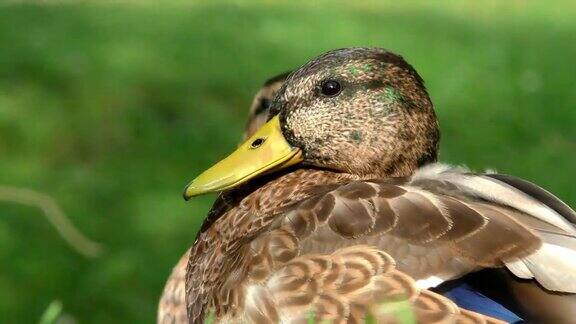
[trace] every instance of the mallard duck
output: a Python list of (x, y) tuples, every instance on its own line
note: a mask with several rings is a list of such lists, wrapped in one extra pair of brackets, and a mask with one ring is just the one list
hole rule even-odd
[[(159, 301), (157, 323), (188, 323), (186, 311), (185, 298), (185, 279), (186, 267), (189, 256), (189, 249), (183, 255), (173, 269), (166, 283), (161, 297)], [(286, 72), (275, 76), (267, 80), (255, 95), (251, 104), (245, 130), (242, 136), (243, 140), (253, 135), (267, 120), (270, 105), (276, 94), (290, 72)], [(219, 210), (225, 203), (222, 199), (218, 199), (213, 208), (214, 211)]]
[(315, 58), (290, 75), (271, 104), (267, 123), (260, 128), (233, 153), (194, 179), (184, 190), (184, 199), (206, 193), (224, 191), (216, 208), (211, 211), (190, 251), (185, 277), (187, 314), (190, 322), (199, 323), (209, 314), (220, 322), (300, 322), (311, 317), (318, 321), (361, 322), (371, 315), (381, 322), (394, 322), (389, 305), (403, 301), (413, 310), (417, 322), (493, 322), (497, 320), (459, 308), (448, 299), (431, 290), (483, 269), (503, 271), (519, 285), (529, 285), (532, 296), (517, 296), (521, 305), (529, 305), (531, 297), (543, 306), (530, 310), (539, 320), (575, 319), (574, 294), (576, 289), (576, 213), (552, 194), (529, 182), (507, 175), (473, 172), (437, 162), (439, 131), (436, 116), (422, 79), (411, 65), (398, 55), (379, 48), (349, 48), (332, 51)]

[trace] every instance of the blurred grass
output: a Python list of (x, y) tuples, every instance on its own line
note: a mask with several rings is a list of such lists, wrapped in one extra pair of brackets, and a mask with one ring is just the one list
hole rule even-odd
[(236, 147), (251, 98), (265, 78), (298, 66), (321, 52), (334, 48), (357, 45), (386, 47), (404, 55), (424, 76), (437, 109), (443, 133), (441, 159), (479, 169), (490, 167), (530, 179), (555, 192), (572, 205), (576, 205), (573, 169), (576, 156), (576, 71), (573, 60), (576, 55), (574, 4), (568, 1), (532, 2), (399, 2), (281, 1), (234, 2), (230, 5), (207, 1), (191, 4), (179, 0), (167, 4), (129, 1), (122, 3), (61, 3), (53, 5), (13, 4), (0, 6), (0, 184), (36, 189), (53, 197), (78, 227), (105, 246), (106, 254), (98, 259), (86, 259), (74, 253), (47, 222), (39, 220), (36, 209), (0, 202), (0, 314), (5, 322), (36, 322), (50, 300), (61, 299), (68, 315), (83, 323), (120, 322), (151, 322), (155, 319), (156, 303), (171, 267), (191, 242), (214, 197), (197, 198), (185, 204), (180, 196), (182, 187), (194, 175)]

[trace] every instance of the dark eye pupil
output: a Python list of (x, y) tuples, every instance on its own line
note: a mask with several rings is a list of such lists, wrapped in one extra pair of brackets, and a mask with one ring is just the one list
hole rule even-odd
[(334, 96), (339, 94), (341, 90), (341, 86), (340, 85), (337, 81), (333, 80), (328, 80), (324, 82), (323, 82), (321, 90), (322, 94), (328, 96)]
[(260, 146), (264, 143), (264, 139), (262, 138), (258, 138), (254, 140), (251, 144), (251, 148), (256, 148)]

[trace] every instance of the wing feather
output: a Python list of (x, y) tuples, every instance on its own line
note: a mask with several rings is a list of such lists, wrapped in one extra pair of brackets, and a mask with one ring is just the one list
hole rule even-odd
[[(408, 183), (419, 186), (440, 194), (452, 195), (472, 207), (485, 214), (487, 208), (502, 215), (495, 218), (500, 224), (494, 223), (487, 225), (510, 229), (511, 223), (505, 224), (501, 221), (515, 221), (535, 233), (544, 244), (533, 253), (513, 260), (518, 254), (511, 248), (506, 264), (507, 268), (520, 278), (534, 278), (548, 290), (576, 293), (576, 288), (573, 283), (576, 282), (576, 263), (571, 262), (576, 254), (576, 213), (559, 199), (547, 191), (527, 181), (507, 175), (495, 174), (472, 174), (467, 170), (434, 163), (418, 171)], [(486, 244), (496, 244), (506, 249), (495, 234), (492, 239), (481, 240)], [(523, 231), (512, 231), (509, 235), (520, 235)], [(495, 233), (492, 229), (486, 233)]]
[[(289, 210), (266, 232), (253, 239), (250, 245), (253, 252), (247, 275), (251, 280), (250, 285), (265, 286), (268, 300), (272, 300), (281, 321), (300, 321), (306, 318), (308, 310), (313, 309), (319, 319), (339, 320), (353, 318), (360, 321), (380, 301), (407, 300), (417, 317), (430, 321), (462, 318), (463, 322), (476, 318), (467, 313), (463, 316), (454, 305), (441, 300), (434, 294), (418, 287), (416, 280), (434, 277), (437, 282), (455, 278), (481, 267), (503, 266), (505, 262), (516, 260), (531, 254), (540, 247), (541, 241), (531, 230), (498, 208), (492, 207), (484, 201), (468, 201), (407, 184), (402, 185), (375, 181), (355, 181), (301, 203)], [(247, 311), (251, 320), (255, 320), (262, 312)], [(431, 301), (442, 302), (433, 313)], [(260, 303), (247, 301), (246, 305), (257, 307)]]
[[(381, 323), (398, 323), (397, 312), (399, 305), (403, 306), (402, 311), (411, 313), (419, 323), (447, 323), (451, 322), (472, 323), (502, 323), (496, 320), (477, 314), (461, 310), (450, 300), (427, 290), (419, 289), (412, 278), (396, 269), (392, 258), (387, 254), (371, 246), (357, 245), (340, 249), (331, 254), (325, 255), (309, 254), (295, 258), (275, 271), (264, 285), (259, 284), (248, 287), (251, 292), (248, 297), (245, 320), (252, 322), (260, 322), (264, 308), (268, 313), (277, 314), (279, 322), (292, 323), (305, 322), (312, 317), (318, 322), (329, 320), (333, 323), (363, 323), (369, 315)], [(267, 306), (262, 304), (263, 300), (272, 301), (274, 310), (268, 310)]]
[[(214, 253), (206, 255), (203, 246), (209, 246), (211, 236), (206, 235), (195, 245), (194, 255), (203, 255), (204, 263), (199, 265), (189, 261), (187, 296), (195, 321), (205, 314), (204, 308), (218, 306), (221, 318), (232, 320), (241, 318), (256, 322), (275, 320), (291, 322), (305, 321), (313, 309), (317, 318), (341, 322), (348, 319), (361, 320), (379, 305), (401, 300), (408, 303), (418, 319), (429, 321), (450, 320), (463, 323), (489, 322), (493, 320), (468, 312), (463, 312), (442, 297), (423, 289), (446, 280), (456, 279), (470, 272), (487, 267), (507, 267), (519, 278), (533, 278), (548, 289), (566, 292), (576, 292), (576, 230), (566, 216), (522, 190), (493, 177), (475, 175), (464, 169), (433, 164), (420, 170), (410, 179), (348, 181), (284, 208), (280, 213), (244, 217), (229, 230), (236, 237), (226, 238)], [(203, 291), (204, 287), (217, 290), (218, 304)], [(387, 314), (377, 318), (390, 322)], [(227, 280), (216, 278), (225, 275)]]
[(492, 173), (483, 175), (502, 182), (528, 195), (552, 209), (567, 220), (573, 224), (576, 224), (576, 212), (560, 199), (548, 191), (531, 182), (510, 175)]

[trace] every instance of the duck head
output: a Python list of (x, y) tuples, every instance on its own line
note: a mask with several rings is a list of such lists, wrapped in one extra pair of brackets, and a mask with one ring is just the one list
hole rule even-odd
[(270, 106), (269, 121), (259, 129), (232, 154), (203, 173), (191, 182), (184, 191), (184, 199), (202, 194), (232, 188), (260, 175), (274, 172), (296, 164), (352, 174), (364, 177), (390, 177), (407, 176), (420, 166), (435, 161), (437, 157), (439, 135), (438, 124), (432, 105), (421, 78), (414, 69), (400, 56), (379, 48), (347, 48), (328, 52), (314, 59), (291, 74), (282, 86)]

